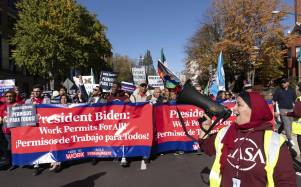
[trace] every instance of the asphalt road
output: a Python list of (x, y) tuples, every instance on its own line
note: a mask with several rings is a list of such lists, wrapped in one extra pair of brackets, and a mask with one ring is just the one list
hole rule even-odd
[[(47, 168), (38, 176), (32, 176), (32, 169), (26, 168), (19, 168), (12, 171), (0, 171), (0, 186), (11, 187), (92, 187), (155, 187), (174, 187), (181, 186), (194, 187), (207, 186), (209, 169), (214, 159), (204, 155), (197, 155), (194, 153), (187, 154), (175, 156), (174, 154), (168, 154), (157, 158), (148, 165), (146, 170), (140, 170), (141, 162), (140, 160), (132, 161), (130, 167), (126, 168), (122, 168), (119, 163), (112, 160), (100, 160), (97, 165), (93, 166), (92, 167), (91, 162), (79, 162), (72, 165), (68, 165), (59, 173), (55, 173), (49, 172)], [(301, 186), (301, 177), (298, 177), (299, 186)]]

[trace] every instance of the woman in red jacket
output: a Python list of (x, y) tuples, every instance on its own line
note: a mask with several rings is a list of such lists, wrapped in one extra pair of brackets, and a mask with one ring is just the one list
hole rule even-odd
[(0, 123), (2, 127), (2, 131), (5, 137), (7, 144), (7, 149), (6, 147), (8, 154), (9, 152), (9, 156), (7, 156), (7, 158), (11, 164), (11, 136), (9, 128), (6, 127), (6, 119), (8, 114), (7, 111), (9, 106), (13, 106), (19, 103), (16, 102), (16, 93), (13, 91), (8, 91), (4, 93), (5, 98), (5, 102), (2, 106), (1, 104), (0, 113)]
[[(284, 142), (285, 140), (282, 136), (272, 131), (272, 125), (269, 121), (273, 120), (273, 116), (269, 107), (262, 96), (255, 92), (242, 92), (237, 98), (237, 103), (233, 111), (236, 116), (235, 122), (229, 126), (223, 128), (216, 134), (202, 140), (202, 149), (209, 155), (215, 155), (216, 157), (210, 173), (210, 186), (217, 186), (230, 187), (234, 186), (253, 187), (278, 186), (293, 187), (297, 186), (295, 173), (293, 168), (292, 159), (287, 146)], [(205, 122), (210, 125), (210, 118)]]

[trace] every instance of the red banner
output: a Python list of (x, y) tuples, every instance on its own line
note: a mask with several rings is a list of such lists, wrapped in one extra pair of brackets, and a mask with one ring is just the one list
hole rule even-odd
[[(171, 104), (169, 105), (159, 105), (154, 107), (155, 126), (157, 131), (156, 134), (157, 152), (162, 152), (179, 150), (188, 151), (198, 150), (198, 144), (196, 143), (199, 137), (201, 131), (200, 126), (198, 119), (203, 117), (204, 111), (197, 107), (190, 105), (177, 105)], [(226, 125), (230, 125), (235, 119), (234, 113), (224, 122), (220, 121), (210, 133), (216, 133), (218, 130)], [(224, 105), (232, 110), (236, 103), (228, 103)], [(177, 107), (184, 121), (184, 125), (180, 123)], [(270, 105), (271, 110), (273, 111), (272, 105)], [(270, 122), (274, 124), (274, 120)]]
[[(79, 150), (82, 156), (120, 157), (123, 156), (145, 156), (150, 154), (150, 150), (153, 138), (152, 119), (152, 106), (148, 104), (142, 105), (109, 105), (93, 107), (89, 106), (84, 106), (68, 108), (53, 107), (52, 105), (39, 105), (37, 109), (39, 123), (39, 127), (22, 127), (12, 129), (12, 150), (14, 162), (23, 165), (22, 160), (18, 160), (18, 156), (22, 155), (23, 160), (28, 160), (27, 162), (31, 163), (38, 158), (32, 154), (27, 155), (28, 159), (24, 158), (25, 154), (30, 153), (44, 153), (57, 152), (50, 156), (56, 157), (55, 160), (62, 161), (68, 159), (69, 150), (73, 153)], [(61, 151), (63, 153), (58, 155), (57, 151)]]

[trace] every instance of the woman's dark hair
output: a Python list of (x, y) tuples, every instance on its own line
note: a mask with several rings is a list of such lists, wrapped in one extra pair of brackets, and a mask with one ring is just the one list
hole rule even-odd
[(223, 99), (222, 96), (223, 92), (224, 93), (226, 92), (221, 90), (219, 91), (218, 91), (216, 99)]
[(4, 96), (8, 95), (6, 94), (11, 94), (14, 99), (16, 99), (16, 92), (12, 90), (9, 90), (5, 92)]

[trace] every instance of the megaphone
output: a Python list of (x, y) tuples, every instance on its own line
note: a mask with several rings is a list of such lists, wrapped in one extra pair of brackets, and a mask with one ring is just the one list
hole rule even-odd
[(177, 97), (176, 102), (177, 100), (177, 104), (187, 104), (196, 106), (203, 109), (207, 115), (211, 117), (215, 116), (216, 118), (215, 122), (211, 126), (208, 131), (210, 131), (217, 122), (222, 119), (224, 121), (230, 117), (232, 112), (230, 112), (232, 111), (223, 105), (219, 104), (218, 104), (209, 97), (209, 96), (202, 94), (195, 89), (192, 85), (191, 80), (187, 80), (183, 87), (182, 91), (181, 91)]

